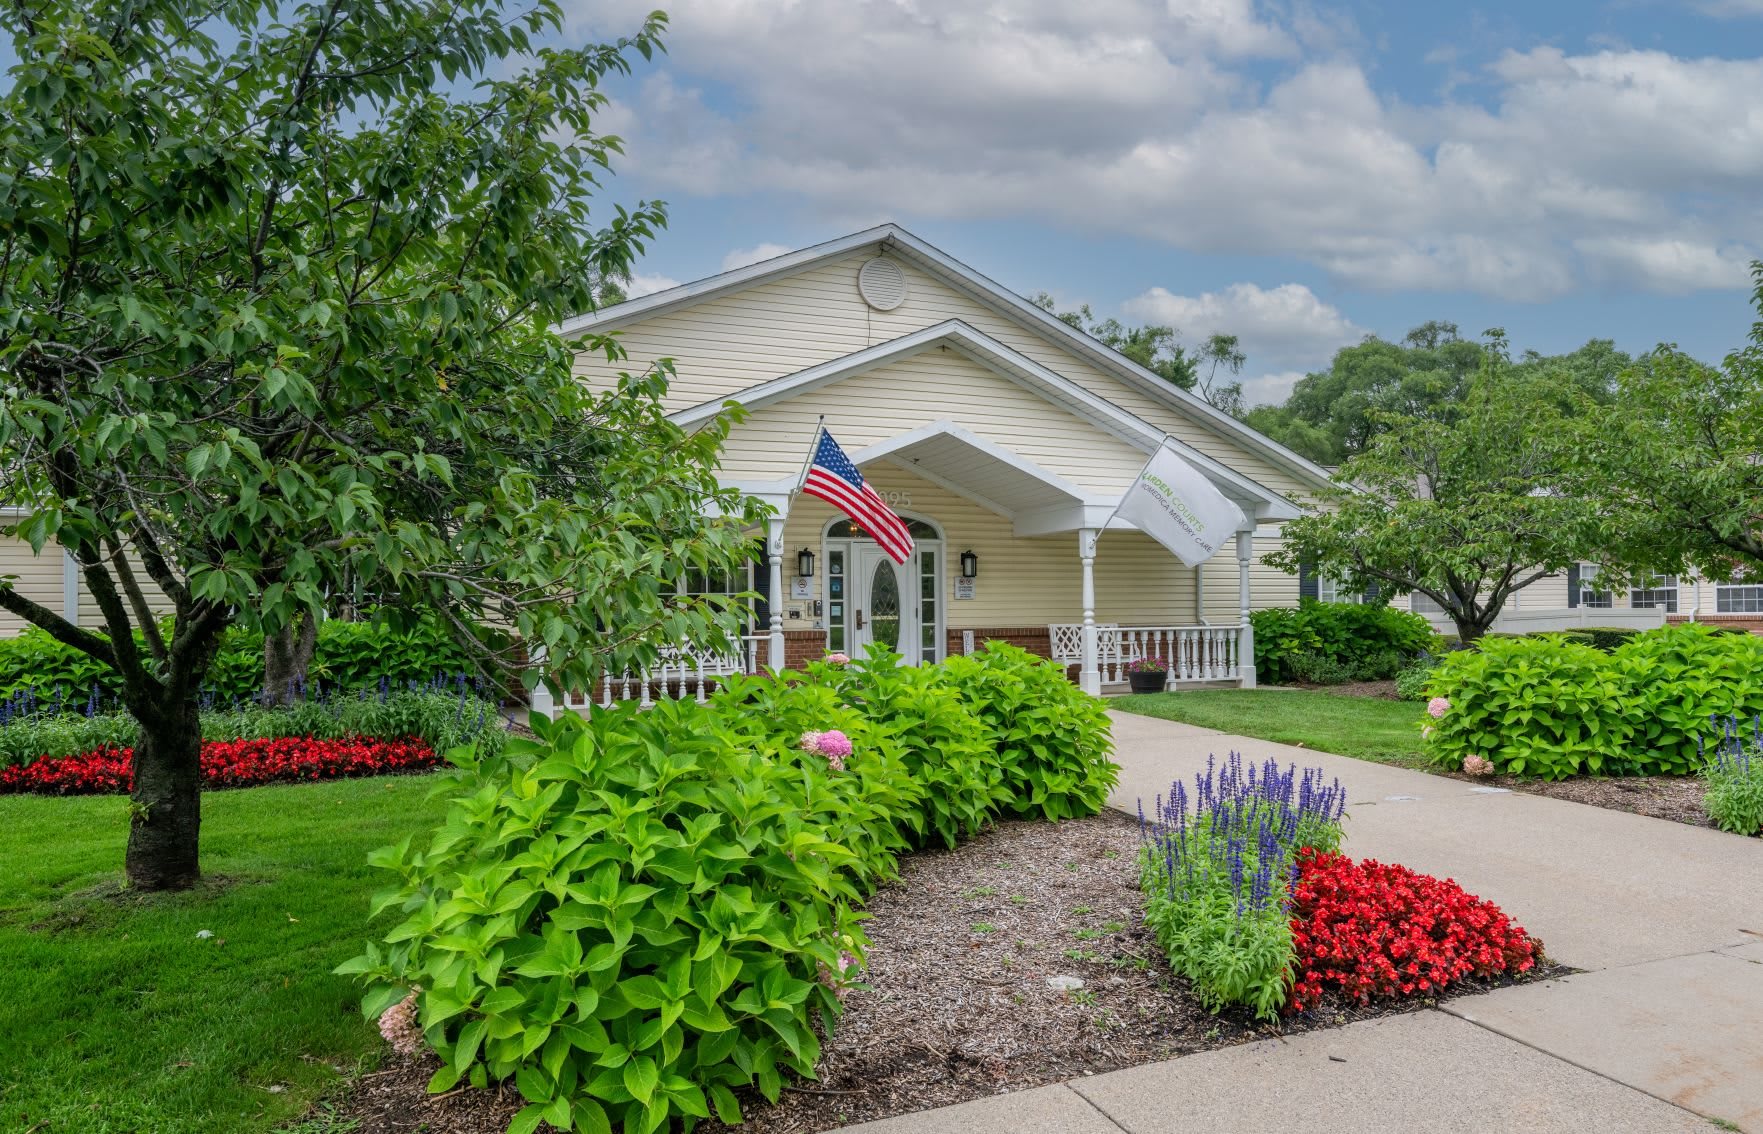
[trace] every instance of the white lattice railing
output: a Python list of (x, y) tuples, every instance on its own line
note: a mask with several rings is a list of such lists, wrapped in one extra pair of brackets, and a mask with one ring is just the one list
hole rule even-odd
[[(1098, 666), (1103, 684), (1124, 683), (1127, 679), (1126, 664), (1139, 657), (1161, 657), (1168, 666), (1168, 683), (1238, 679), (1241, 626), (1125, 626), (1109, 623), (1096, 625)], [(1082, 664), (1082, 624), (1049, 624), (1053, 660), (1069, 665)]]

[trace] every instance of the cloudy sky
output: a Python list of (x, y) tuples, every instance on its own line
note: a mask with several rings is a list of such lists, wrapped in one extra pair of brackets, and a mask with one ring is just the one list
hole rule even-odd
[[(1503, 325), (1518, 346), (1556, 352), (1604, 336), (1633, 351), (1670, 340), (1711, 359), (1738, 345), (1749, 327), (1748, 261), (1763, 255), (1763, 0), (1433, 3), (1182, 0), (674, 0), (668, 54), (618, 85), (604, 125), (628, 140), (615, 193), (667, 199), (676, 219), (642, 267), (641, 287), (684, 281), (891, 218), (1016, 290), (1090, 303), (1100, 315), (1173, 323), (1190, 341), (1218, 329), (1241, 335), (1257, 400), (1278, 400), (1295, 377), (1369, 332), (1392, 337), (1431, 317), (1455, 321), (1468, 334)], [(571, 36), (609, 37), (633, 27), (656, 0), (576, 0)]]

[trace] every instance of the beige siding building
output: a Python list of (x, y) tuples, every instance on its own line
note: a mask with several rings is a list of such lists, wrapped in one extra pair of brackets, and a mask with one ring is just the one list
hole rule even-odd
[[(666, 402), (675, 421), (690, 430), (734, 402), (746, 413), (724, 447), (722, 478), (776, 509), (748, 579), (724, 582), (763, 594), (743, 664), (776, 664), (882, 643), (914, 662), (938, 660), (1001, 637), (1067, 662), (1087, 687), (1123, 681), (1122, 662), (1151, 652), (1170, 659), (1173, 681), (1254, 681), (1247, 611), (1297, 602), (1297, 579), (1262, 564), (1282, 521), (1298, 516), (1306, 497), (1328, 484), (1326, 471), (1158, 377), (894, 225), (883, 226), (629, 302), (566, 323), (564, 333), (616, 333), (629, 358), (616, 364), (584, 353), (576, 365), (583, 380), (602, 389), (664, 357), (677, 368)], [(1112, 513), (1150, 455), (1167, 444), (1243, 511), (1242, 526), (1211, 559), (1194, 568)], [(913, 524), (916, 551), (898, 566), (832, 506), (796, 490), (821, 423), (894, 510)], [(678, 660), (684, 675), (707, 662), (686, 650)]]

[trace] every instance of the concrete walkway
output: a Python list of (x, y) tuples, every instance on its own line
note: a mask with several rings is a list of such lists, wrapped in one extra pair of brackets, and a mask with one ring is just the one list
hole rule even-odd
[(1707, 1131), (1717, 1124), (1763, 1134), (1763, 841), (1538, 796), (1481, 791), (1464, 782), (1115, 711), (1116, 758), (1123, 772), (1110, 804), (1130, 813), (1203, 767), (1209, 753), (1321, 766), (1348, 788), (1347, 851), (1454, 879), (1499, 904), (1543, 941), (1551, 957), (1584, 973), (1451, 1001), (1441, 1008), (1201, 1054), (850, 1128), (868, 1134), (1052, 1132), (1156, 1134), (1167, 1131)]

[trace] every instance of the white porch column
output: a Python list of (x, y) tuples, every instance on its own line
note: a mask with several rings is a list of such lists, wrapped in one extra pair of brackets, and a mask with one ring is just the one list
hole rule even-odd
[(1083, 612), (1081, 637), (1080, 689), (1092, 695), (1099, 696), (1101, 692), (1095, 608), (1094, 564), (1099, 530), (1094, 528), (1081, 528), (1078, 533), (1082, 576), (1081, 597)]
[(1254, 688), (1256, 684), (1253, 629), (1250, 620), (1250, 590), (1253, 529), (1239, 530), (1236, 536), (1236, 549), (1239, 568), (1239, 613), (1240, 623), (1238, 653), (1238, 672), (1241, 688)]
[(535, 649), (529, 660), (529, 665), (539, 670), (540, 680), (533, 688), (529, 696), (529, 716), (542, 716), (549, 720), (555, 720), (559, 712), (555, 699), (543, 681), (546, 656), (545, 648), (541, 646)]
[(767, 547), (769, 567), (769, 652), (768, 663), (773, 672), (781, 672), (785, 667), (785, 643), (783, 627), (783, 607), (786, 597), (783, 586), (782, 555), (785, 519), (781, 516), (767, 520)]

